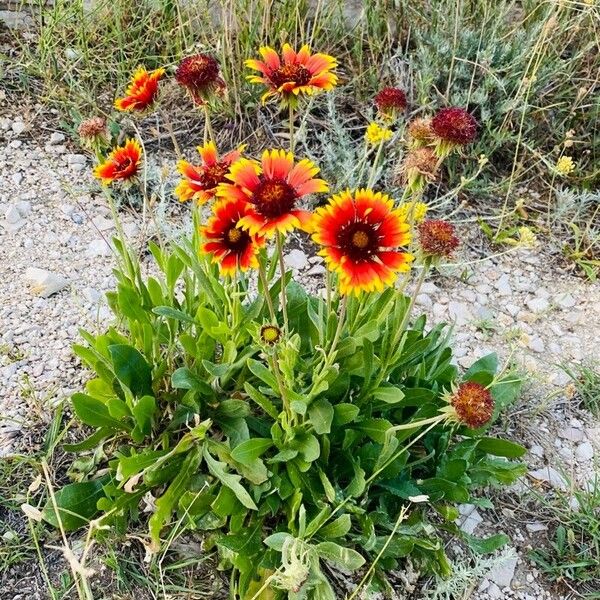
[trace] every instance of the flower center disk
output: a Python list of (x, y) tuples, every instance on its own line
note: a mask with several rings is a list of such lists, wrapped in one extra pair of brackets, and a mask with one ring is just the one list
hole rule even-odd
[(308, 84), (311, 78), (311, 74), (305, 66), (293, 64), (291, 65), (284, 65), (275, 70), (270, 74), (270, 78), (274, 85), (279, 88), (281, 86), (286, 83), (294, 83), (299, 86), (303, 86)]
[(365, 260), (369, 260), (370, 255), (377, 251), (378, 245), (378, 237), (376, 231), (371, 227), (364, 223), (350, 223), (340, 230), (338, 236), (338, 245), (351, 260), (355, 262), (359, 262)]
[(268, 218), (275, 218), (284, 215), (293, 209), (297, 198), (295, 190), (284, 180), (277, 179), (275, 180), (263, 180), (259, 185), (254, 193), (251, 201), (256, 207), (258, 212), (262, 215)]
[(225, 177), (229, 170), (230, 165), (220, 162), (219, 162), (211, 166), (203, 167), (201, 178), (203, 186), (207, 189), (212, 189), (217, 187), (221, 183), (225, 182)]

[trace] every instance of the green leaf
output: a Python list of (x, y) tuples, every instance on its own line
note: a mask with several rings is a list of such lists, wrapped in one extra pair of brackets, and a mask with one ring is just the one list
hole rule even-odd
[(332, 539), (345, 536), (351, 530), (351, 518), (349, 514), (343, 514), (331, 523), (322, 527), (318, 531), (319, 536), (326, 539)]
[(187, 367), (182, 367), (173, 372), (172, 377), (172, 384), (174, 388), (192, 390), (196, 391), (205, 397), (210, 397), (214, 394), (212, 388), (204, 381)]
[(352, 572), (362, 567), (365, 562), (364, 557), (352, 549), (343, 547), (333, 542), (323, 542), (316, 545), (316, 550), (319, 557), (327, 561), (342, 567)]
[(137, 397), (145, 395), (153, 395), (152, 386), (152, 370), (150, 366), (138, 350), (129, 345), (123, 344), (115, 344), (108, 347), (109, 352), (112, 360), (116, 377)]
[(149, 520), (149, 532), (152, 540), (157, 546), (160, 542), (160, 532), (170, 518), (173, 512), (176, 508), (181, 497), (188, 488), (193, 475), (195, 474), (202, 460), (201, 446), (194, 446), (186, 456), (179, 471), (163, 495), (155, 501), (156, 510)]
[(516, 443), (503, 439), (488, 437), (483, 437), (478, 442), (477, 448), (482, 451), (492, 455), (510, 458), (517, 458), (523, 456), (527, 449)]
[(334, 415), (334, 411), (333, 407), (329, 401), (325, 399), (318, 399), (311, 404), (308, 411), (309, 417), (315, 432), (319, 435), (330, 433)]
[(250, 371), (273, 390), (275, 391), (279, 390), (275, 376), (261, 363), (253, 359), (248, 359), (247, 363)]
[(44, 519), (55, 527), (59, 527), (59, 518), (64, 529), (68, 531), (75, 530), (87, 524), (98, 512), (97, 501), (104, 496), (103, 487), (105, 480), (98, 479), (89, 481), (68, 484), (55, 493), (56, 506), (58, 510), (57, 516), (51, 497), (48, 499), (42, 513)]
[(167, 454), (167, 450), (159, 450), (157, 451), (147, 450), (137, 454), (133, 454), (130, 456), (120, 456), (117, 469), (117, 479), (120, 481), (126, 481), (136, 474), (153, 465), (156, 461), (158, 459)]
[(273, 440), (266, 438), (252, 438), (241, 443), (232, 450), (231, 455), (234, 460), (247, 466), (257, 459), (273, 445)]
[(359, 407), (355, 405), (348, 403), (339, 403), (334, 406), (334, 424), (338, 426), (342, 426), (347, 424), (353, 422), (358, 415), (360, 411)]
[(155, 397), (147, 395), (139, 399), (133, 407), (132, 410), (134, 416), (138, 427), (140, 431), (143, 435), (150, 435), (152, 428), (152, 421), (157, 408)]
[(108, 428), (112, 430), (129, 430), (128, 426), (124, 423), (112, 417), (109, 412), (107, 407), (102, 401), (82, 393), (76, 393), (71, 398), (75, 413), (82, 422), (90, 426)]
[(390, 404), (394, 404), (399, 402), (404, 399), (404, 392), (400, 388), (393, 386), (382, 386), (374, 390), (373, 395), (376, 399), (384, 402)]
[(374, 441), (381, 444), (385, 443), (386, 439), (386, 432), (393, 426), (388, 420), (379, 418), (366, 418), (355, 426), (357, 430), (361, 431), (370, 437)]
[(184, 322), (187, 322), (192, 324), (196, 324), (196, 321), (192, 317), (180, 310), (167, 306), (159, 306), (152, 309), (152, 312), (160, 316)]
[(277, 419), (279, 414), (275, 406), (268, 397), (263, 394), (249, 383), (247, 381), (244, 385), (244, 388), (249, 397), (257, 404), (270, 416), (274, 419)]
[(258, 510), (258, 508), (245, 488), (240, 484), (241, 476), (225, 472), (226, 464), (215, 460), (205, 448), (204, 455), (208, 468), (212, 475), (216, 477), (224, 485), (233, 491), (240, 502), (246, 507), (253, 510)]
[(216, 410), (216, 414), (220, 416), (232, 418), (243, 418), (250, 415), (250, 409), (248, 404), (245, 400), (230, 398), (220, 402)]
[(96, 449), (105, 438), (110, 436), (112, 432), (111, 428), (101, 427), (93, 434), (81, 442), (73, 444), (64, 444), (63, 449), (67, 452), (79, 452), (94, 449)]
[(286, 532), (276, 532), (263, 540), (263, 543), (272, 549), (278, 552), (282, 551), (284, 543), (289, 539), (293, 539), (292, 535)]
[(498, 366), (498, 357), (496, 353), (492, 353), (481, 358), (471, 365), (471, 366), (466, 372), (463, 377), (463, 381), (469, 381), (475, 376), (481, 373), (489, 374), (493, 376), (497, 372)]
[(465, 532), (462, 532), (462, 536), (472, 550), (479, 554), (489, 554), (494, 552), (506, 545), (511, 540), (506, 534), (499, 534), (493, 535), (487, 538), (478, 538)]

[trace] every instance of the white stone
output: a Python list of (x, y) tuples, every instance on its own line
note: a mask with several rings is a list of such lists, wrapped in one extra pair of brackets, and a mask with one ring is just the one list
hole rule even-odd
[(23, 201), (18, 201), (15, 205), (16, 208), (19, 213), (23, 218), (29, 216), (32, 210), (32, 206), (30, 202), (25, 200), (21, 200)]
[(9, 206), (4, 215), (6, 220), (10, 224), (16, 224), (21, 221), (22, 217), (16, 206), (14, 204)]
[(310, 268), (306, 275), (312, 276), (321, 275), (326, 273), (326, 269), (323, 265), (319, 264), (316, 264)]
[(53, 132), (50, 137), (49, 140), (49, 144), (54, 145), (59, 144), (65, 141), (65, 137), (62, 133), (58, 132)]
[(534, 338), (532, 338), (529, 342), (528, 347), (532, 350), (539, 353), (543, 353), (545, 350), (545, 345), (542, 339), (538, 337)]
[[(517, 556), (512, 557), (508, 557), (490, 571), (486, 577), (494, 584), (495, 584), (500, 588), (510, 588), (517, 564)], [(498, 597), (504, 597), (503, 595)]]
[(292, 249), (288, 254), (284, 256), (284, 261), (287, 267), (299, 270), (303, 269), (307, 266), (308, 262), (306, 254), (302, 251), (298, 249)]
[(529, 451), (532, 455), (537, 457), (539, 458), (543, 458), (544, 456), (544, 450), (542, 446), (537, 444), (535, 444), (530, 447)]
[(575, 451), (575, 454), (578, 460), (583, 461), (589, 461), (593, 459), (594, 455), (594, 449), (592, 445), (589, 441), (585, 441), (578, 445)]
[(24, 277), (30, 284), (31, 291), (35, 294), (40, 296), (46, 298), (60, 291), (69, 285), (69, 281), (60, 275), (51, 272), (43, 269), (31, 267), (26, 269)]
[(486, 591), (488, 597), (493, 600), (497, 600), (504, 599), (505, 596), (499, 586), (492, 582), (491, 581)]
[(106, 240), (102, 239), (95, 239), (89, 243), (86, 251), (86, 255), (91, 258), (96, 257), (106, 256), (110, 256), (112, 252), (111, 248), (109, 244)]
[(472, 315), (467, 305), (464, 303), (454, 301), (450, 301), (448, 305), (448, 309), (449, 315), (452, 320), (455, 320), (457, 325), (464, 325), (472, 320)]
[(433, 304), (431, 298), (426, 294), (419, 294), (416, 298), (416, 304), (422, 306), (426, 308), (431, 308)]
[(585, 437), (584, 433), (581, 429), (574, 427), (567, 427), (565, 428), (560, 428), (558, 432), (559, 437), (573, 442), (579, 442), (583, 441)]
[(544, 524), (539, 522), (534, 522), (532, 523), (527, 523), (526, 525), (526, 529), (531, 533), (536, 533), (541, 531), (545, 531), (549, 528)]
[(510, 281), (508, 275), (504, 274), (494, 283), (494, 286), (497, 290), (499, 296), (509, 296), (513, 293), (510, 285)]
[(21, 172), (16, 172), (18, 173), (13, 173), (11, 177), (12, 180), (15, 185), (20, 185), (23, 180), (24, 176)]
[(74, 164), (84, 165), (86, 164), (87, 158), (85, 155), (79, 154), (69, 154), (66, 156), (67, 162), (70, 165), (76, 165)]
[(560, 473), (550, 466), (547, 466), (540, 469), (528, 472), (531, 477), (537, 480), (547, 482), (551, 487), (565, 491), (567, 489), (567, 485)]
[(545, 298), (538, 297), (529, 299), (526, 303), (530, 311), (535, 314), (540, 314), (546, 311), (550, 306), (548, 301)]
[(461, 515), (456, 521), (462, 531), (468, 534), (473, 534), (478, 525), (484, 520), (480, 515), (475, 506), (471, 504), (463, 504), (458, 506), (458, 509)]
[(25, 131), (26, 130), (26, 126), (24, 122), (19, 120), (12, 122), (12, 128), (13, 132), (17, 135), (19, 135)]

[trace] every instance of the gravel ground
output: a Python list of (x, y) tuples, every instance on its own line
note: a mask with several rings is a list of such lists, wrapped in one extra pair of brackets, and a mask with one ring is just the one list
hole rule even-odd
[[(558, 364), (568, 362), (579, 362), (597, 356), (600, 325), (600, 288), (561, 270), (542, 248), (514, 252), (480, 261), (481, 249), (474, 246), (463, 249), (459, 266), (450, 268), (424, 284), (416, 303), (436, 320), (455, 322), (454, 338), (457, 361), (462, 368), (493, 350), (505, 361), (511, 360), (524, 371), (526, 384), (523, 399), (506, 420), (507, 434), (528, 445), (530, 472), (492, 512), (464, 506), (462, 527), (476, 533), (492, 533), (503, 530), (511, 534), (516, 553), (484, 578), (472, 598), (516, 598), (527, 600), (570, 597), (549, 589), (526, 558), (526, 551), (534, 546), (547, 525), (539, 520), (518, 518), (519, 498), (530, 488), (546, 490), (570, 488), (558, 471), (570, 473), (577, 485), (585, 487), (594, 474), (594, 454), (600, 451), (600, 425), (588, 414), (575, 406), (569, 380)], [(90, 178), (90, 163), (56, 131), (31, 139), (27, 118), (0, 119), (0, 251), (2, 283), (0, 289), (0, 457), (24, 449), (31, 429), (42, 430), (51, 417), (51, 406), (80, 388), (85, 377), (69, 347), (78, 340), (78, 327), (93, 329), (103, 326), (109, 317), (102, 295), (112, 288), (114, 257), (107, 241), (113, 232), (108, 207)], [(319, 290), (323, 268), (308, 246), (291, 249), (286, 260), (311, 289)], [(125, 228), (132, 239), (141, 236), (132, 214), (124, 216)]]

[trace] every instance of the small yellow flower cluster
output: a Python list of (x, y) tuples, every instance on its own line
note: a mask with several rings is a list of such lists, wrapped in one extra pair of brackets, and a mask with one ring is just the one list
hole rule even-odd
[(558, 174), (562, 176), (566, 176), (572, 173), (575, 169), (575, 163), (572, 158), (573, 157), (567, 156), (561, 156), (558, 160), (555, 166), (555, 169)]
[(416, 224), (420, 223), (425, 219), (428, 209), (427, 203), (419, 202), (409, 202), (401, 204), (398, 208), (398, 211), (402, 219), (407, 222), (411, 221)]
[(368, 143), (375, 146), (392, 138), (392, 131), (389, 129), (381, 126), (375, 122), (373, 122), (368, 125), (365, 135), (365, 138)]

